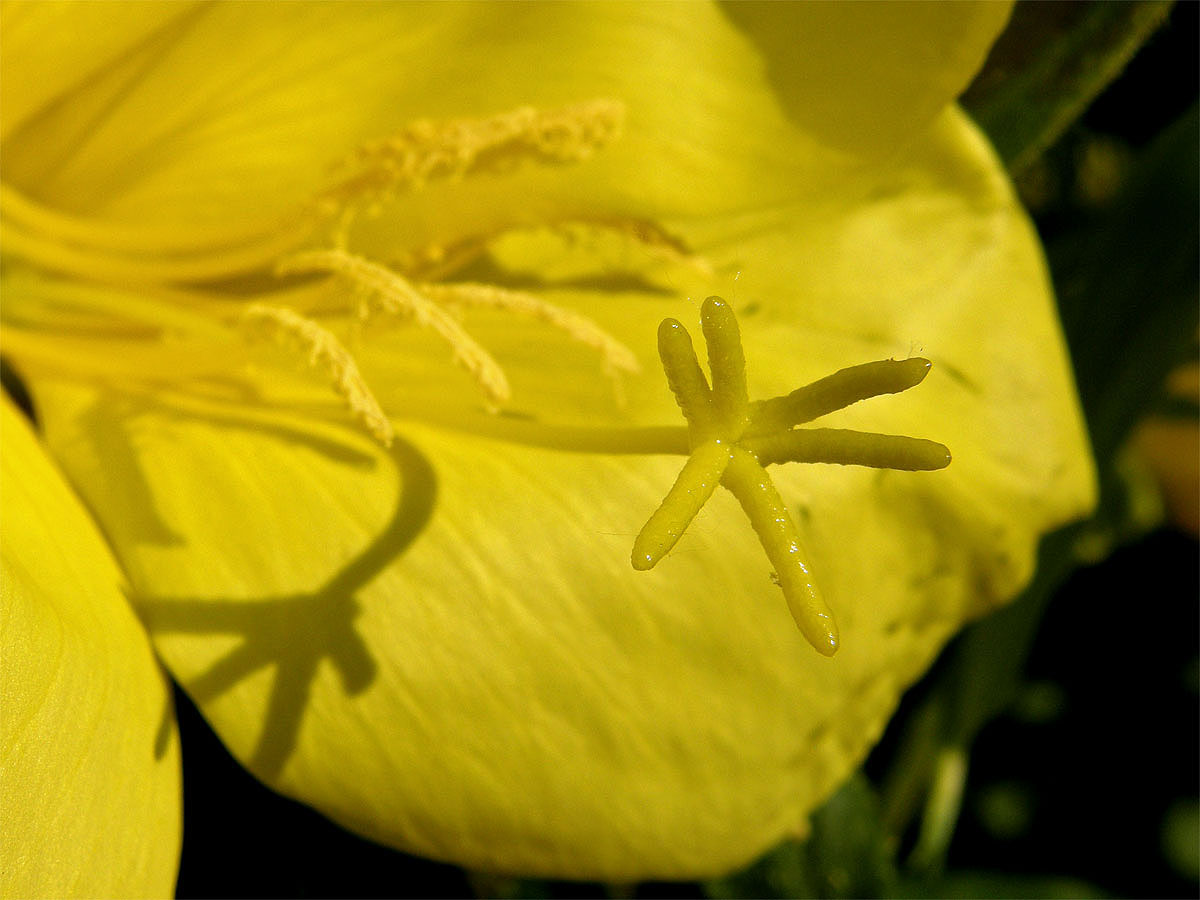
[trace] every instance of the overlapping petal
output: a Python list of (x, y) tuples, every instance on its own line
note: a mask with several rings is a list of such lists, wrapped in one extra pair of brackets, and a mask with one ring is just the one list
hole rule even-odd
[(20, 415), (6, 399), (0, 405), (0, 428), (4, 450), (0, 457), (4, 503), (0, 607), (4, 636), (4, 661), (0, 673), (0, 822), (4, 836), (0, 851), (0, 892), (11, 897), (163, 896), (173, 892), (181, 835), (181, 796), (179, 746), (168, 684), (126, 599), (122, 576), (96, 527)]

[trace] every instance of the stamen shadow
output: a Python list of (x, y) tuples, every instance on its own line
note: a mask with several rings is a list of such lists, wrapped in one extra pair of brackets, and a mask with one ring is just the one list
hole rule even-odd
[[(362, 609), (355, 595), (409, 547), (429, 522), (436, 498), (436, 479), (431, 465), (416, 447), (397, 438), (390, 455), (401, 476), (401, 489), (392, 516), (369, 545), (313, 591), (239, 601), (191, 597), (131, 597), (148, 630), (154, 634), (240, 634), (241, 642), (197, 677), (182, 685), (199, 707), (222, 694), (243, 679), (273, 664), (276, 670), (264, 722), (256, 746), (246, 765), (260, 778), (271, 779), (279, 773), (293, 753), (319, 664), (326, 659), (335, 667), (348, 697), (363, 693), (375, 679), (379, 667), (354, 623)], [(165, 750), (165, 736), (155, 750)]]
[[(78, 415), (78, 433), (88, 442), (91, 455), (105, 463), (105, 470), (121, 472), (123, 491), (132, 507), (136, 507), (142, 515), (127, 519), (126, 526), (137, 525), (135, 540), (157, 546), (181, 546), (186, 540), (159, 513), (141, 462), (135, 449), (137, 429), (132, 423), (142, 414), (150, 410), (162, 417), (177, 420), (191, 419), (224, 428), (247, 430), (270, 435), (293, 445), (303, 445), (337, 462), (365, 469), (373, 463), (373, 457), (357, 449), (349, 442), (341, 442), (285, 423), (248, 419), (220, 409), (220, 401), (210, 401), (213, 405), (201, 413), (179, 408), (154, 397), (126, 398), (107, 392)], [(246, 394), (230, 405), (230, 409), (270, 409), (269, 405), (254, 396)]]
[(636, 272), (621, 270), (605, 271), (565, 278), (546, 279), (535, 272), (511, 269), (497, 264), (493, 258), (485, 255), (454, 273), (452, 280), (475, 281), (502, 285), (509, 289), (535, 292), (554, 289), (559, 290), (579, 290), (612, 293), (617, 292), (634, 292), (663, 297), (675, 296), (675, 291)]
[[(153, 408), (156, 414), (176, 420), (198, 420), (226, 428), (247, 430), (271, 435), (292, 444), (301, 444), (333, 460), (366, 469), (373, 463), (373, 457), (357, 449), (348, 441), (342, 441), (316, 434), (297, 425), (293, 426), (281, 421), (273, 421), (245, 416), (246, 411), (272, 412), (277, 408), (249, 384), (236, 381), (222, 382), (217, 379), (209, 379), (210, 384), (219, 385), (230, 394), (226, 397), (209, 397), (199, 394), (191, 398), (204, 404), (203, 412), (185, 409), (154, 397), (139, 398), (143, 408)], [(338, 420), (329, 416), (327, 408), (294, 408), (306, 420), (323, 420), (332, 425), (340, 424)]]
[[(93, 450), (97, 459), (104, 460), (109, 471), (122, 472), (122, 489), (137, 508), (144, 511), (144, 515), (131, 520), (139, 525), (138, 541), (161, 546), (177, 546), (183, 543), (183, 538), (161, 517), (155, 504), (141, 463), (135, 450), (132, 430), (126, 423), (130, 417), (131, 409), (127, 406), (121, 411), (128, 415), (113, 416), (103, 402), (97, 402), (86, 409), (79, 417), (81, 425), (80, 433), (88, 435)], [(109, 401), (118, 404), (122, 402), (110, 396)]]

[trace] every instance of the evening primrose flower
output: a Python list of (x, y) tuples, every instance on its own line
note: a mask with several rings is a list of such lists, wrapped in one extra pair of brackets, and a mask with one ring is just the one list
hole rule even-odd
[[(790, 834), (863, 758), (901, 694), (963, 622), (1010, 598), (1031, 575), (1037, 536), (1090, 505), (1093, 473), (1037, 243), (986, 143), (951, 103), (1008, 15), (1000, 4), (905, 7), (821, 4), (727, 12), (705, 5), (229, 4), (5, 5), (0, 136), (3, 141), (3, 351), (32, 394), (40, 435), (4, 413), (4, 617), (22, 652), (6, 658), (4, 736), (5, 893), (104, 892), (112, 882), (87, 883), (88, 859), (133, 859), (122, 892), (167, 891), (178, 840), (178, 758), (167, 695), (146, 641), (238, 758), (263, 781), (375, 840), (485, 870), (624, 880), (725, 872)], [(783, 463), (770, 475), (841, 635), (837, 656), (818, 655), (793, 624), (773, 567), (730, 494), (716, 491), (650, 573), (629, 565), (635, 538), (674, 483), (689, 442), (655, 356), (661, 321), (693, 324), (711, 293), (737, 312), (749, 398), (773, 398), (860, 362), (927, 356), (933, 371), (918, 388), (823, 415), (817, 426), (931, 439), (954, 448), (954, 465), (939, 473)], [(795, 39), (784, 55), (769, 45), (781, 29)]]

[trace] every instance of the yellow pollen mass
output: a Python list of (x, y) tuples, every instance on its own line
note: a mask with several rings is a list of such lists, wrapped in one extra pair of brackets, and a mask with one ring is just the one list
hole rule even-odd
[(367, 299), (367, 312), (378, 311), (409, 320), (435, 333), (449, 345), (456, 363), (472, 376), (491, 405), (498, 405), (510, 399), (511, 393), (508, 381), (498, 362), (466, 332), (462, 325), (441, 306), (425, 296), (405, 278), (383, 266), (339, 249), (328, 249), (303, 252), (284, 259), (277, 268), (277, 274), (326, 273), (339, 275), (363, 291)]
[[(586, 316), (554, 305), (534, 295), (489, 284), (419, 282), (348, 249), (350, 224), (364, 205), (370, 212), (405, 192), (415, 191), (436, 180), (453, 180), (484, 172), (507, 172), (523, 162), (562, 164), (581, 162), (618, 137), (624, 116), (623, 104), (601, 98), (547, 110), (525, 107), (487, 117), (413, 122), (397, 134), (363, 144), (339, 166), (343, 176), (313, 198), (320, 216), (336, 219), (329, 246), (285, 254), (275, 265), (276, 275), (333, 275), (349, 285), (358, 299), (359, 319), (381, 314), (408, 321), (435, 334), (449, 346), (455, 362), (475, 380), (489, 410), (496, 411), (511, 399), (511, 387), (502, 366), (464, 327), (454, 313), (454, 307), (502, 310), (547, 324), (600, 354), (605, 373), (611, 377), (640, 370), (634, 353)], [(336, 351), (312, 357), (334, 374), (336, 388), (375, 437), (390, 440), (390, 427), (385, 431), (374, 412), (378, 406), (341, 344)], [(276, 318), (270, 321), (302, 347), (332, 347), (333, 334), (323, 333), (317, 342), (314, 321)]]
[(442, 120), (416, 120), (392, 136), (365, 142), (339, 164), (340, 177), (317, 198), (318, 207), (352, 216), (357, 206), (364, 205), (370, 210), (406, 191), (417, 190), (433, 180), (458, 179), (470, 174), (507, 171), (525, 160), (543, 164), (579, 163), (618, 138), (626, 115), (623, 103), (605, 98), (597, 98), (552, 109), (523, 107), (485, 117)]
[(839, 647), (838, 629), (831, 610), (822, 599), (804, 553), (800, 534), (764, 467), (772, 463), (819, 462), (913, 471), (941, 469), (952, 461), (946, 446), (930, 440), (838, 429), (795, 429), (796, 425), (870, 397), (905, 390), (921, 382), (932, 366), (927, 359), (887, 360), (844, 369), (785, 396), (753, 404), (748, 400), (744, 355), (738, 326), (732, 308), (718, 297), (709, 297), (700, 309), (712, 380), (711, 387), (700, 366), (689, 334), (677, 320), (665, 319), (659, 328), (659, 351), (667, 381), (688, 424), (690, 455), (674, 484), (635, 540), (632, 555), (633, 568), (647, 571), (668, 553), (720, 483), (731, 492), (742, 506), (772, 565), (790, 611), (803, 636), (822, 654), (830, 657)]
[(385, 446), (391, 446), (394, 436), (392, 425), (359, 370), (352, 356), (337, 337), (318, 323), (290, 309), (257, 302), (248, 305), (242, 316), (242, 322), (252, 333), (261, 332), (281, 343), (291, 343), (308, 352), (309, 364), (328, 372), (331, 377), (334, 389), (346, 402), (351, 411), (362, 423), (373, 437)]

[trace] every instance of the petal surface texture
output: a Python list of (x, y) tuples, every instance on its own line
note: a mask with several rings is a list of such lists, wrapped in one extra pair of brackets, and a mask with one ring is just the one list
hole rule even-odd
[(0, 672), (0, 772), (0, 821), (4, 837), (0, 852), (0, 892), (7, 897), (168, 896), (174, 889), (181, 834), (181, 796), (179, 746), (169, 688), (145, 634), (124, 597), (121, 576), (100, 534), (19, 413), (5, 400), (0, 408), (4, 452), (0, 456), (4, 503), (0, 609), (4, 635), (4, 664)]
[[(158, 26), (123, 82), (82, 87), (80, 108), (107, 110), (66, 165), (46, 167), (41, 149), (79, 131), (82, 113), (57, 103), (16, 128), (5, 177), (33, 199), (95, 221), (219, 230), (294, 214), (357, 144), (423, 118), (444, 120), (607, 97), (626, 109), (621, 137), (575, 165), (519, 166), (431, 184), (383, 203), (348, 233), (353, 251), (381, 260), (474, 237), (488, 245), (481, 277), (588, 316), (634, 351), (642, 370), (613, 384), (588, 348), (530, 317), (466, 309), (462, 324), (504, 367), (513, 402), (497, 415), (428, 328), (345, 329), (345, 344), (396, 430), (388, 452), (355, 430), (322, 380), (276, 364), (232, 367), (222, 377), (134, 376), (120, 357), (102, 387), (25, 359), (49, 445), (102, 523), (158, 651), (238, 758), (266, 782), (374, 839), (483, 870), (619, 880), (716, 875), (807, 828), (807, 815), (862, 761), (901, 695), (963, 622), (1010, 598), (1031, 576), (1038, 537), (1092, 503), (1092, 467), (1038, 244), (987, 144), (958, 111), (944, 107), (966, 65), (927, 72), (932, 107), (913, 101), (906, 140), (871, 154), (796, 120), (782, 102), (769, 57), (719, 9), (695, 4), (594, 5), (228, 4)], [(632, 571), (629, 547), (679, 470), (677, 457), (611, 453), (563, 429), (683, 425), (655, 361), (655, 330), (666, 315), (694, 326), (701, 297), (721, 293), (739, 312), (751, 397), (775, 396), (850, 364), (920, 353), (935, 365), (919, 389), (833, 414), (818, 424), (914, 435), (946, 442), (956, 459), (945, 472), (916, 474), (798, 465), (771, 471), (804, 536), (814, 573), (841, 626), (842, 648), (833, 660), (816, 656), (796, 630), (757, 541), (733, 498), (720, 491), (654, 572)], [(64, 295), (43, 275), (13, 272), (5, 303), (34, 319)], [(265, 255), (240, 291), (286, 303)], [(127, 284), (105, 289), (104, 310), (124, 291), (142, 326), (155, 296)], [(334, 278), (314, 285), (311, 309), (335, 309), (351, 290)], [(557, 226), (585, 222), (582, 240)]]

